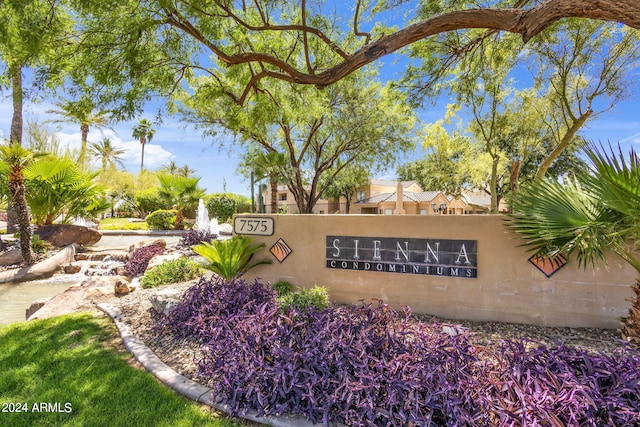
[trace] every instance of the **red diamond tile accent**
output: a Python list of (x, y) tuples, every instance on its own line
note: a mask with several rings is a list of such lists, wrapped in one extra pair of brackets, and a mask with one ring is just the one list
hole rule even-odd
[(286, 242), (280, 237), (276, 242), (270, 249), (270, 251), (281, 264), (292, 252), (292, 250)]
[(539, 256), (533, 256), (528, 260), (542, 272), (548, 278), (550, 277), (567, 264), (567, 258), (561, 254), (551, 258)]

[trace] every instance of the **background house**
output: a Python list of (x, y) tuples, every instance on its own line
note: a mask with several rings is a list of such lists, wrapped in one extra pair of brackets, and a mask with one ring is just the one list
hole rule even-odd
[[(369, 179), (368, 183), (357, 189), (349, 205), (348, 213), (346, 199), (319, 199), (312, 212), (318, 214), (374, 214), (386, 215), (401, 214), (424, 215), (454, 215), (485, 214), (490, 211), (491, 197), (481, 192), (475, 191), (464, 192), (460, 197), (449, 196), (440, 191), (424, 191), (416, 181), (396, 181), (376, 179)], [(277, 189), (278, 211), (284, 213), (296, 213), (298, 210), (295, 198), (286, 185), (279, 185)], [(267, 186), (262, 195), (266, 213), (271, 213), (270, 198), (270, 186)], [(507, 208), (505, 201), (501, 201), (499, 212), (506, 212)]]

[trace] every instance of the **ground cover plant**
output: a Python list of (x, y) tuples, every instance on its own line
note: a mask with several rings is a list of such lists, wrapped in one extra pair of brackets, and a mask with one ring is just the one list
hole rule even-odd
[(125, 266), (125, 272), (127, 276), (133, 277), (138, 276), (144, 273), (147, 267), (149, 262), (153, 256), (161, 254), (164, 252), (166, 245), (164, 242), (158, 242), (135, 249), (131, 255)]
[(147, 372), (130, 366), (132, 357), (124, 351), (118, 351), (107, 343), (117, 338), (115, 327), (108, 320), (84, 315), (67, 315), (49, 319), (18, 323), (0, 328), (1, 347), (0, 360), (0, 425), (10, 427), (54, 426), (62, 427), (79, 426), (141, 426), (188, 427), (192, 426), (227, 427), (242, 425), (227, 418), (214, 418), (213, 414), (202, 411), (199, 405), (189, 401), (161, 384)]
[(179, 242), (179, 246), (189, 248), (194, 245), (199, 244), (203, 242), (210, 242), (217, 239), (218, 235), (209, 231), (192, 229), (183, 234)]
[(145, 272), (143, 277), (139, 280), (142, 288), (150, 288), (168, 284), (182, 282), (194, 279), (199, 276), (202, 270), (201, 266), (197, 263), (185, 257), (167, 261)]
[(621, 343), (621, 350), (613, 356), (589, 353), (564, 346), (532, 346), (520, 341), (504, 341), (497, 346), (481, 346), (467, 333), (451, 336), (443, 332), (442, 325), (417, 322), (411, 319), (409, 308), (399, 313), (381, 302), (345, 306), (334, 305), (322, 310), (312, 306), (281, 312), (274, 289), (257, 281), (247, 282), (237, 278), (229, 281), (204, 279), (186, 292), (180, 305), (166, 317), (159, 315), (159, 327), (171, 332), (178, 338), (190, 337), (202, 344), (205, 356), (199, 362), (199, 374), (237, 414), (252, 408), (262, 414), (298, 413), (317, 423), (341, 422), (349, 425), (492, 426), (611, 426), (634, 425), (640, 418), (640, 353)]
[(265, 243), (254, 243), (250, 237), (238, 235), (234, 235), (231, 239), (223, 240), (213, 240), (209, 242), (205, 242), (192, 246), (194, 252), (204, 257), (208, 263), (204, 266), (223, 278), (228, 280), (240, 275), (257, 266), (263, 264), (271, 264), (270, 260), (263, 258), (255, 258), (255, 253), (264, 247)]

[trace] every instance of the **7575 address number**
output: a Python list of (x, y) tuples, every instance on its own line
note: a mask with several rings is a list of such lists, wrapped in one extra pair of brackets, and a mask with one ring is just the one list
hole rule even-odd
[(236, 217), (234, 220), (234, 231), (236, 234), (253, 235), (260, 235), (269, 236), (273, 235), (274, 229), (274, 223), (273, 218), (255, 217), (246, 217)]

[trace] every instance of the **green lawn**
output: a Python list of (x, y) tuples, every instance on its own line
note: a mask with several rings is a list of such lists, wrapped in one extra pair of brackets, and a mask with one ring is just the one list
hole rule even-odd
[(100, 221), (99, 228), (103, 230), (148, 230), (148, 224), (144, 221), (140, 221), (130, 222), (128, 218), (106, 218)]
[(21, 426), (29, 427), (40, 426), (155, 426), (238, 426), (243, 425), (226, 418), (220, 418), (162, 385), (150, 373), (132, 366), (133, 357), (128, 353), (114, 347), (119, 341), (115, 327), (110, 321), (87, 314), (81, 314), (15, 324), (0, 328), (0, 427)]

